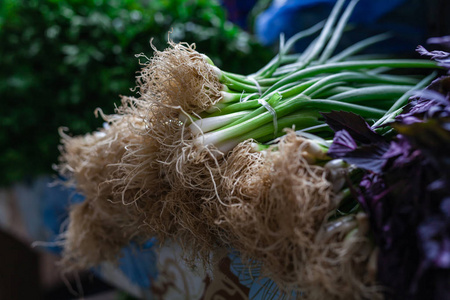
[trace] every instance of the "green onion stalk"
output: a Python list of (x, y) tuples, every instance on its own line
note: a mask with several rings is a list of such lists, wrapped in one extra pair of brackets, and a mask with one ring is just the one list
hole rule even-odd
[[(193, 136), (193, 143), (197, 145), (214, 146), (225, 154), (245, 139), (252, 138), (261, 143), (265, 143), (284, 134), (283, 128), (293, 128), (326, 137), (330, 137), (330, 129), (325, 124), (319, 113), (340, 110), (353, 112), (362, 116), (371, 124), (378, 125), (393, 117), (392, 113), (402, 107), (413, 90), (428, 84), (434, 75), (424, 78), (414, 75), (396, 75), (394, 71), (400, 69), (436, 69), (437, 65), (433, 62), (419, 59), (357, 59), (355, 55), (373, 44), (389, 38), (388, 34), (374, 36), (353, 45), (337, 54), (333, 54), (344, 31), (349, 17), (358, 1), (354, 0), (344, 9), (344, 0), (339, 0), (335, 6), (328, 19), (294, 36), (285, 43), (280, 43), (279, 52), (268, 64), (252, 75), (245, 76), (220, 70), (206, 56), (205, 60), (209, 63), (222, 87), (218, 101), (204, 110), (191, 113), (183, 110), (178, 117), (190, 130)], [(298, 40), (316, 33), (321, 29), (320, 34), (302, 54), (288, 55), (292, 47)], [(342, 8), (344, 10), (339, 19)]]

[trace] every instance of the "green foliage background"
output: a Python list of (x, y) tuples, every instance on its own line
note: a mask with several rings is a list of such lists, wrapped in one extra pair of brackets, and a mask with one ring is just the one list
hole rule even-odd
[(195, 42), (199, 51), (208, 55), (222, 69), (244, 74), (253, 72), (269, 60), (271, 53), (257, 43), (248, 35), (226, 20), (225, 12), (217, 2), (202, 0), (109, 0), (46, 0), (1, 0), (0, 5), (0, 118), (0, 185), (6, 185), (23, 178), (51, 172), (51, 165), (57, 162), (59, 137), (57, 130), (60, 126), (69, 127), (72, 134), (83, 134), (101, 126), (102, 120), (95, 118), (93, 112), (99, 106), (107, 113), (114, 112), (114, 104), (119, 102), (119, 95), (132, 95), (131, 88), (135, 87), (135, 76), (140, 67), (134, 54), (143, 53), (150, 57), (152, 53), (149, 41), (154, 37), (153, 44), (159, 49), (165, 49), (168, 31), (172, 29), (171, 38), (176, 41)]

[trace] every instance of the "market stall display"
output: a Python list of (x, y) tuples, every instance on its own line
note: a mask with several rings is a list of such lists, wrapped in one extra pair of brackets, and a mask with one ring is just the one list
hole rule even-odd
[[(448, 247), (448, 170), (437, 166), (447, 164), (448, 133), (448, 76), (431, 81), (448, 67), (449, 54), (441, 51), (429, 52), (422, 47), (418, 48), (420, 54), (434, 58), (398, 59), (375, 54), (364, 56), (359, 53), (390, 36), (386, 34), (369, 37), (342, 50), (337, 48), (358, 1), (338, 0), (327, 19), (295, 35), (285, 42), (281, 37), (278, 55), (252, 75), (242, 75), (219, 69), (209, 57), (196, 51), (193, 44), (168, 42), (169, 47), (162, 51), (155, 49), (152, 58), (140, 54), (142, 68), (137, 79), (136, 96), (123, 96), (115, 114), (106, 115), (98, 108), (97, 113), (106, 121), (103, 129), (74, 138), (61, 129), (61, 156), (57, 171), (86, 199), (71, 206), (68, 226), (60, 237), (63, 248), (63, 265), (70, 270), (94, 267), (104, 262), (115, 262), (122, 256), (124, 247), (144, 244), (152, 239), (155, 248), (175, 242), (181, 247), (180, 255), (188, 266), (199, 268), (212, 279), (221, 261), (229, 259), (231, 268), (242, 282), (245, 271), (263, 279), (264, 296), (306, 299), (373, 299), (429, 296), (436, 300), (449, 295), (443, 283), (449, 280)], [(300, 53), (290, 53), (296, 42), (312, 35), (314, 40)], [(431, 40), (446, 47), (448, 39)], [(403, 236), (406, 231), (411, 235), (407, 242)], [(408, 177), (400, 177), (399, 172), (408, 172)], [(393, 290), (397, 283), (402, 290)], [(407, 249), (410, 254), (400, 257)]]

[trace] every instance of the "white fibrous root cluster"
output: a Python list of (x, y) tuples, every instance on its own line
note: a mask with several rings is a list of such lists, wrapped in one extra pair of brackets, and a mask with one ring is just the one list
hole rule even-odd
[(217, 74), (213, 66), (209, 64), (203, 55), (195, 51), (195, 46), (184, 43), (176, 44), (169, 40), (169, 47), (163, 51), (159, 51), (154, 47), (154, 56), (147, 62), (137, 78), (139, 86), (139, 93), (143, 99), (148, 99), (157, 98), (159, 103), (174, 107), (179, 107), (187, 112), (202, 112), (218, 102), (222, 97), (221, 91), (222, 87)]
[(333, 183), (329, 181), (330, 172), (326, 168), (309, 163), (317, 154), (310, 142), (290, 132), (272, 149), (262, 152), (255, 152), (250, 142), (242, 143), (235, 148), (227, 160), (229, 164), (224, 177), (222, 204), (217, 223), (227, 233), (226, 238), (240, 254), (243, 261), (248, 261), (250, 266), (255, 264), (255, 258), (258, 258), (263, 273), (277, 283), (278, 287), (288, 295), (295, 291), (305, 299), (379, 299), (381, 294), (374, 276), (368, 277), (367, 272), (373, 248), (367, 236), (368, 227), (367, 218), (361, 215), (356, 219), (351, 217), (329, 222), (330, 213), (337, 208), (339, 197), (333, 190)]

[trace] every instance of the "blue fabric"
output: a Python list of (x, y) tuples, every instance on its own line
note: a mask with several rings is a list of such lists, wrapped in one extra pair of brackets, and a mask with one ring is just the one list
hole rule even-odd
[[(288, 295), (283, 295), (276, 284), (271, 279), (261, 276), (261, 263), (256, 261), (252, 261), (247, 264), (244, 264), (241, 259), (238, 252), (234, 251), (230, 251), (228, 256), (231, 260), (230, 265), (230, 269), (233, 274), (238, 277), (240, 283), (249, 288), (249, 299), (255, 300), (272, 299), (285, 299), (282, 296), (286, 297)], [(301, 299), (302, 295), (302, 292), (296, 293), (292, 292), (287, 299)], [(251, 268), (247, 267), (251, 264)]]
[[(79, 203), (83, 201), (84, 197), (76, 193), (74, 189), (66, 188), (60, 185), (50, 185), (53, 180), (49, 178), (40, 200), (41, 206), (41, 213), (43, 221), (43, 226), (47, 233), (47, 241), (52, 242), (56, 241), (58, 236), (61, 232), (61, 227), (68, 217), (68, 209), (71, 204)], [(59, 253), (62, 251), (62, 247), (54, 245), (56, 246), (47, 246), (48, 250), (55, 253)]]
[[(84, 197), (76, 193), (75, 190), (59, 186), (50, 187), (49, 185), (51, 178), (46, 185), (40, 199), (41, 205), (41, 213), (43, 221), (43, 225), (48, 234), (47, 242), (52, 242), (56, 241), (58, 236), (61, 232), (61, 226), (67, 221), (68, 215), (68, 210), (70, 205), (84, 201)], [(140, 287), (149, 288), (152, 281), (157, 278), (158, 272), (156, 263), (157, 257), (153, 247), (156, 243), (156, 239), (152, 239), (141, 245), (133, 243), (122, 249), (121, 256), (118, 263), (118, 267), (131, 282)], [(62, 249), (60, 246), (47, 246), (46, 250), (56, 253), (61, 253)], [(101, 277), (102, 275), (96, 267), (93, 271)]]
[(157, 258), (156, 254), (153, 248), (156, 242), (156, 239), (151, 239), (141, 246), (134, 243), (131, 244), (122, 250), (122, 257), (119, 261), (119, 267), (125, 276), (133, 283), (143, 288), (150, 288), (152, 281), (156, 279), (158, 275), (158, 271), (156, 262)]
[[(426, 22), (417, 19), (418, 14), (423, 16), (423, 8), (418, 1), (406, 0), (360, 0), (356, 6), (350, 19), (350, 23), (357, 25), (357, 29), (350, 32), (345, 33), (346, 38), (350, 36), (346, 46), (375, 34), (385, 32), (391, 32), (401, 39), (391, 39), (387, 47), (389, 52), (396, 51), (405, 51), (407, 48), (413, 52), (416, 46), (424, 40), (425, 28)], [(255, 32), (259, 40), (266, 45), (271, 45), (277, 42), (281, 33), (284, 33), (287, 38), (302, 30), (306, 29), (323, 20), (328, 17), (336, 0), (274, 0), (270, 7), (256, 18)]]

